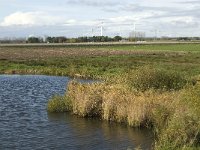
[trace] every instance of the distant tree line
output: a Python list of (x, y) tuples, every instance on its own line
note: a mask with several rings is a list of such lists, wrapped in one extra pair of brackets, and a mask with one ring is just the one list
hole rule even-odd
[(116, 36), (112, 38), (107, 36), (95, 36), (91, 37), (82, 37), (74, 38), (58, 37), (47, 37), (45, 42), (50, 43), (76, 43), (91, 42), (118, 42), (122, 40), (122, 37), (120, 36)]
[(163, 40), (188, 41), (195, 41), (200, 40), (200, 37), (180, 37), (176, 38), (168, 37), (160, 37), (155, 39), (155, 37), (145, 37), (144, 33), (138, 33), (134, 35), (133, 35), (128, 38), (123, 38), (120, 36), (110, 37), (106, 36), (102, 36), (84, 37), (72, 38), (68, 38), (63, 36), (59, 37), (48, 37), (44, 38), (38, 37), (32, 37), (28, 38), (26, 42), (29, 43), (78, 43), (95, 42), (111, 42), (128, 41), (132, 42), (133, 41), (148, 41)]
[(1, 40), (0, 38), (0, 43), (5, 44), (16, 44), (14, 43), (19, 44), (21, 43), (22, 44), (26, 43), (26, 38), (2, 38)]
[(128, 41), (126, 42), (133, 41), (152, 41), (156, 40), (174, 41), (200, 41), (200, 37), (161, 37), (155, 39), (155, 37), (145, 37), (145, 35), (141, 33), (134, 33), (128, 38), (123, 38), (120, 36), (111, 37), (105, 36), (99, 36), (87, 37), (69, 38), (62, 36), (57, 37), (53, 37), (49, 36), (44, 38), (45, 37), (30, 37), (26, 39), (27, 38), (6, 38), (0, 39), (0, 43), (6, 43), (4, 44), (15, 43), (74, 43), (99, 42), (111, 42)]

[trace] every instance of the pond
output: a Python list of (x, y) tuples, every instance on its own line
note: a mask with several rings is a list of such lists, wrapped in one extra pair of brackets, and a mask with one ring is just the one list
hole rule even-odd
[(0, 75), (0, 149), (4, 150), (5, 149), (11, 150), (16, 149), (24, 150), (33, 149), (44, 149), (75, 150), (83, 149), (88, 150), (107, 150), (118, 149), (122, 150), (133, 149), (138, 146), (144, 149), (150, 149), (153, 139), (153, 134), (148, 130), (141, 130), (132, 128), (114, 123), (110, 123), (94, 119), (85, 119), (65, 113), (66, 114), (48, 114), (46, 108), (47, 103), (49, 98), (56, 94), (62, 95), (65, 92), (67, 84), (71, 79), (66, 77), (42, 76), (36, 76), (4, 75)]

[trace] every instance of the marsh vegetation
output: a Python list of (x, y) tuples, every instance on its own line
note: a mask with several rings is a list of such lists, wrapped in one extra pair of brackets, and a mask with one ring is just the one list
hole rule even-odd
[(162, 149), (198, 149), (200, 140), (200, 121), (199, 117), (200, 103), (200, 87), (199, 83), (200, 71), (200, 44), (164, 44), (160, 45), (131, 45), (75, 46), (57, 46), (51, 47), (47, 46), (17, 47), (1, 47), (0, 72), (10, 74), (16, 73), (21, 74), (37, 74), (56, 75), (86, 78), (99, 79), (104, 82), (90, 83), (79, 83), (72, 81), (68, 86), (68, 92), (63, 96), (54, 96), (49, 102), (47, 107), (49, 112), (68, 112), (83, 117), (97, 117), (104, 120), (117, 122), (126, 124), (133, 127), (146, 127), (154, 130), (156, 138), (154, 148), (158, 150)]

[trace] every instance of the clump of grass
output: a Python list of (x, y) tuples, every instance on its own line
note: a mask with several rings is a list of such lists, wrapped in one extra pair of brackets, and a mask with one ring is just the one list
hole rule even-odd
[(142, 67), (137, 70), (131, 72), (128, 76), (128, 83), (134, 88), (138, 90), (145, 91), (150, 89), (163, 90), (179, 90), (183, 88), (187, 83), (187, 80), (185, 76), (184, 75), (174, 71), (169, 71), (161, 69), (152, 68), (145, 66), (146, 67)]
[(71, 111), (72, 107), (71, 101), (70, 98), (69, 98), (65, 96), (55, 96), (51, 98), (48, 103), (47, 108), (48, 112), (66, 112)]
[(67, 92), (68, 97), (70, 97), (72, 104), (72, 111), (73, 113), (83, 117), (90, 117), (101, 116), (102, 111), (101, 113), (102, 107), (101, 108), (102, 101), (102, 97), (101, 97), (103, 89), (101, 89), (101, 83), (97, 84), (99, 83), (87, 84), (88, 83), (82, 84), (78, 83), (74, 81), (72, 81), (68, 86), (68, 94)]
[[(173, 101), (176, 93), (170, 92), (160, 93), (152, 90), (144, 92), (134, 92), (127, 89), (126, 85), (116, 84), (99, 83), (87, 84), (78, 83), (73, 81), (68, 86), (68, 91), (67, 96), (70, 97), (72, 104), (72, 111), (73, 113), (83, 117), (95, 117), (97, 116), (104, 120), (118, 122), (122, 123), (126, 123), (131, 126), (137, 127), (140, 126), (145, 126), (158, 124), (156, 125), (161, 127), (169, 115), (171, 110), (166, 108), (170, 105), (173, 105)], [(159, 109), (162, 107), (166, 110), (162, 117), (160, 117), (161, 110)], [(164, 115), (164, 121), (162, 121), (161, 121)]]

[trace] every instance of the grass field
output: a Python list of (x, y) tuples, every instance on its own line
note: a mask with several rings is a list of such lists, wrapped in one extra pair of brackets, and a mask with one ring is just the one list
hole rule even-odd
[(24, 73), (32, 73), (36, 72), (37, 74), (62, 75), (68, 75), (72, 76), (76, 74), (80, 74), (84, 76), (93, 77), (101, 77), (118, 73), (126, 71), (137, 68), (140, 66), (149, 65), (168, 69), (173, 70), (178, 70), (182, 71), (187, 74), (196, 75), (200, 73), (200, 44), (158, 44), (154, 45), (107, 45), (99, 46), (101, 45), (93, 46), (75, 46), (77, 45), (69, 46), (10, 46), (0, 46), (0, 72), (3, 73)]
[(154, 149), (160, 150), (191, 149), (198, 149), (200, 142), (200, 88), (199, 84), (200, 74), (200, 44), (194, 43), (186, 44), (157, 44), (135, 45), (47, 45), (24, 46), (0, 46), (0, 73), (5, 74), (34, 74), (57, 75), (86, 78), (100, 79), (104, 81), (103, 83), (85, 84), (71, 82), (68, 87), (69, 91), (64, 97), (55, 96), (48, 102), (48, 111), (53, 112), (60, 112), (69, 111), (74, 114), (84, 117), (98, 117), (104, 120), (122, 123), (135, 127), (150, 127), (155, 131), (156, 139)]

